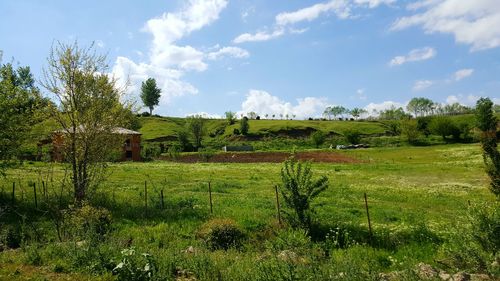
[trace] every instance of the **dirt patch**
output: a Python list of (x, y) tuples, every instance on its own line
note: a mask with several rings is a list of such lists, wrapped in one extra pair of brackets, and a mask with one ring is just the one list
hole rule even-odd
[[(210, 158), (208, 162), (219, 163), (280, 163), (287, 159), (290, 155), (290, 153), (284, 152), (229, 152), (225, 153), (219, 153)], [(362, 162), (359, 160), (346, 155), (334, 152), (326, 152), (318, 151), (316, 152), (297, 152), (296, 157), (300, 160), (309, 160), (313, 162), (336, 163), (357, 163)], [(178, 160), (178, 162), (189, 163), (204, 162), (199, 155), (194, 154), (188, 155), (181, 156)]]

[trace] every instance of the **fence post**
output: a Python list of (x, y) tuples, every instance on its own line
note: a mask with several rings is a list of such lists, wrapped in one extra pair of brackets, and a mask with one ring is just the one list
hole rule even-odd
[(35, 208), (37, 208), (37, 195), (36, 188), (36, 184), (34, 181), (33, 186), (34, 198)]
[(148, 207), (147, 194), (147, 182), (146, 180), (144, 184), (145, 200), (145, 206), (146, 212)]
[(210, 213), (213, 214), (212, 196), (211, 187), (211, 183), (209, 180), (208, 184), (209, 192), (210, 210)]
[(367, 195), (368, 194), (364, 193), (365, 206), (367, 215), (369, 230), (370, 237), (370, 241), (372, 241), (373, 234), (372, 233), (371, 222), (370, 218), (368, 204), (367, 199)]
[(161, 208), (163, 211), (164, 207), (164, 192), (162, 188), (160, 192), (161, 200)]
[(15, 204), (15, 186), (16, 188), (15, 182), (13, 182), (12, 191), (12, 204)]
[(277, 208), (277, 213), (279, 225), (282, 225), (280, 210), (279, 196), (278, 189), (278, 185), (275, 185), (275, 192)]

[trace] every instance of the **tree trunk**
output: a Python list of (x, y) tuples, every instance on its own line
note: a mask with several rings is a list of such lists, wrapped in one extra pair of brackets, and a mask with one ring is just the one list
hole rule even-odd
[(149, 107), (150, 112), (150, 116), (152, 116), (153, 107)]

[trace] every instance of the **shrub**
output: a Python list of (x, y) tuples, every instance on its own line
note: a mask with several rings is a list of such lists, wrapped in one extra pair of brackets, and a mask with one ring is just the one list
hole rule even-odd
[(182, 151), (186, 152), (193, 151), (193, 146), (189, 139), (189, 134), (187, 130), (180, 130), (176, 132), (179, 145)]
[(233, 247), (237, 248), (241, 246), (242, 241), (245, 236), (243, 232), (236, 224), (233, 220), (227, 219), (213, 219), (203, 224), (198, 233), (198, 235), (206, 244), (209, 249), (214, 250), (223, 249), (221, 250), (226, 250)]
[(234, 128), (233, 133), (233, 135), (240, 135), (240, 130), (236, 128)]
[(112, 220), (111, 213), (106, 209), (99, 207), (94, 207), (85, 202), (80, 208), (72, 208), (66, 211), (64, 215), (64, 230), (66, 231), (66, 235), (70, 238), (88, 239), (95, 240), (103, 240), (112, 229)]
[(445, 141), (447, 137), (448, 136), (452, 135), (454, 140), (458, 140), (460, 137), (460, 130), (450, 118), (442, 116), (438, 116), (438, 117), (433, 118), (429, 124), (429, 129), (432, 133), (441, 136)]
[(431, 133), (430, 128), (429, 130), (429, 125), (432, 119), (432, 117), (430, 116), (426, 116), (424, 117), (420, 117), (416, 119), (417, 121), (417, 123), (416, 123), (418, 131), (420, 131), (426, 137), (428, 137)]
[(304, 163), (296, 160), (293, 156), (291, 158), (285, 161), (281, 170), (281, 175), (282, 183), (278, 186), (283, 197), (285, 205), (290, 211), (283, 210), (286, 220), (294, 227), (299, 227), (307, 229), (310, 229), (312, 220), (311, 215), (313, 212), (311, 205), (312, 200), (320, 194), (320, 193), (328, 188), (328, 178), (324, 176), (317, 180), (313, 181), (312, 176), (311, 166), (309, 162)]
[(417, 124), (414, 120), (404, 120), (402, 121), (401, 122), (401, 136), (405, 138), (410, 144), (416, 144), (420, 135), (420, 133), (418, 129)]
[(240, 121), (240, 131), (242, 135), (247, 135), (249, 130), (249, 124), (248, 119), (247, 117), (243, 117)]
[(181, 148), (179, 146), (173, 145), (169, 147), (167, 152), (170, 159), (174, 160), (178, 160), (180, 155)]
[(157, 157), (161, 155), (161, 150), (159, 146), (155, 144), (144, 144), (141, 150), (141, 158), (145, 161), (150, 161)]
[(317, 148), (323, 144), (324, 144), (325, 140), (326, 140), (326, 136), (323, 132), (319, 131), (316, 131), (312, 133), (310, 137), (312, 141), (316, 147)]
[(347, 142), (351, 144), (359, 144), (361, 139), (361, 135), (358, 131), (354, 130), (348, 130), (344, 132), (344, 136)]
[(484, 204), (471, 207), (469, 211), (469, 216), (472, 226), (472, 236), (479, 244), (483, 250), (494, 255), (500, 252), (500, 202), (495, 202), (490, 205)]
[(21, 228), (18, 226), (7, 225), (2, 227), (2, 231), (0, 233), (0, 245), (2, 244), (8, 247), (8, 248), (15, 249), (19, 248), (21, 246), (22, 238)]
[(216, 154), (216, 151), (212, 149), (208, 148), (202, 148), (198, 150), (198, 152), (199, 156), (202, 161), (207, 162)]
[(383, 124), (387, 134), (394, 136), (397, 136), (401, 134), (401, 125), (399, 121), (391, 121), (393, 120), (385, 122)]

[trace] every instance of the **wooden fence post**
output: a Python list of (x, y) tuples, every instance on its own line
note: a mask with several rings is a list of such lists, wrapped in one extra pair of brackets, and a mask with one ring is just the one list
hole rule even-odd
[(15, 186), (16, 188), (15, 182), (13, 182), (12, 191), (12, 204), (15, 204)]
[(279, 196), (278, 191), (278, 185), (275, 185), (275, 192), (277, 208), (277, 213), (279, 225), (282, 225), (280, 210)]
[(367, 215), (369, 230), (370, 237), (370, 241), (372, 241), (373, 234), (372, 233), (371, 222), (370, 218), (368, 204), (367, 199), (367, 195), (368, 194), (364, 193), (365, 206)]
[(33, 186), (34, 198), (35, 208), (37, 208), (37, 195), (36, 188), (36, 184), (34, 181)]
[(161, 200), (161, 208), (163, 211), (164, 207), (164, 192), (162, 188), (160, 192)]
[(208, 184), (209, 192), (210, 210), (210, 213), (213, 214), (212, 196), (211, 187), (211, 183), (209, 180)]

